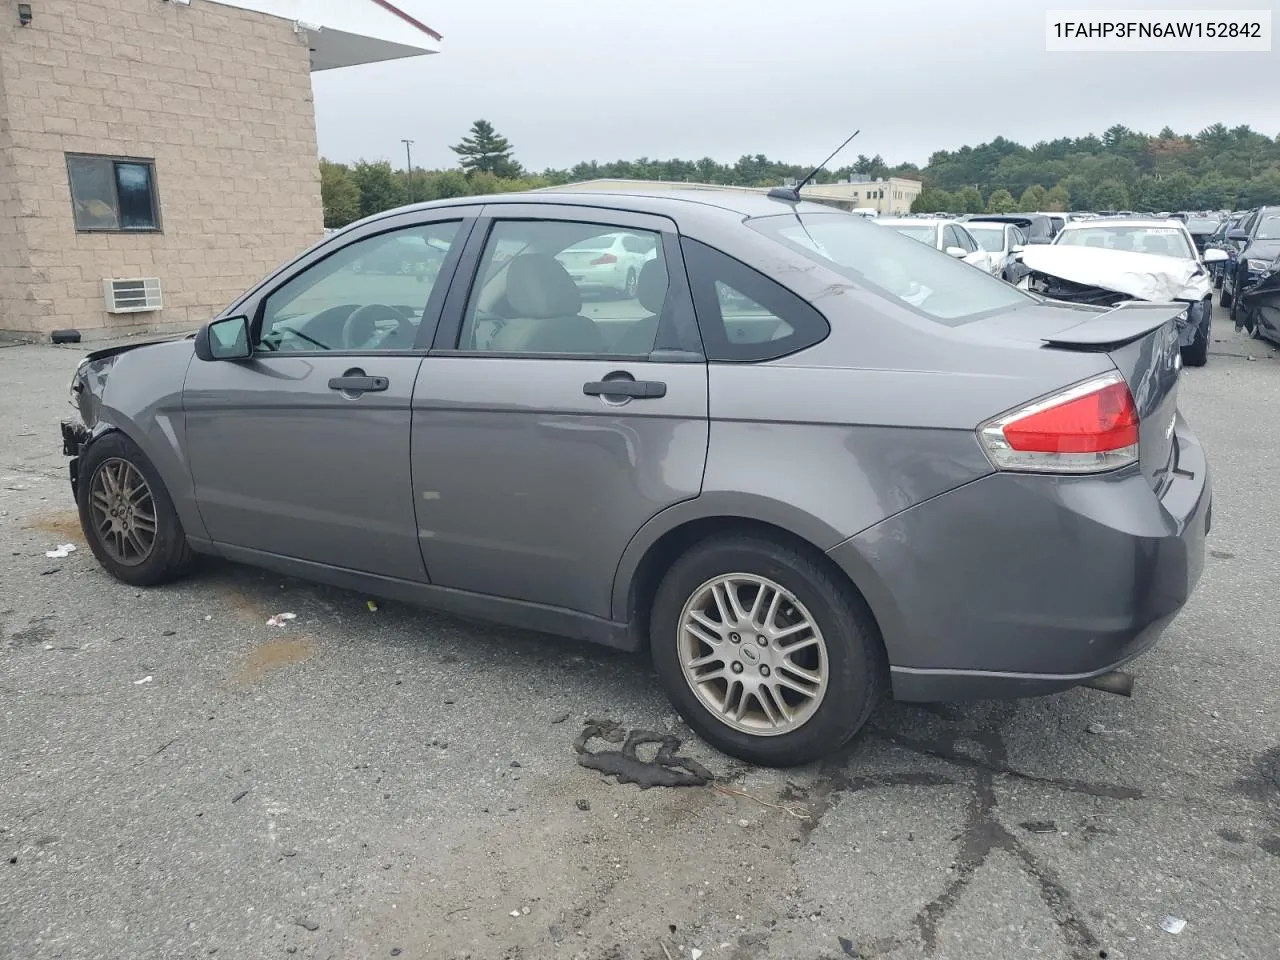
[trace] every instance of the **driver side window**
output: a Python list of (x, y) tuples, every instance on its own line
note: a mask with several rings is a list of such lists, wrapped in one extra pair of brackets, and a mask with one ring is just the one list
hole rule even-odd
[(359, 240), (312, 265), (271, 293), (264, 302), (261, 327), (255, 346), (255, 353), (407, 350), (413, 348), (426, 306), (460, 226), (456, 221), (403, 228)]

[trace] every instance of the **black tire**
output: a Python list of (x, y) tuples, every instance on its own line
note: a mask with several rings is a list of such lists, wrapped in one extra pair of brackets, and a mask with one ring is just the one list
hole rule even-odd
[[(195, 558), (171, 499), (156, 469), (133, 441), (122, 433), (111, 432), (92, 442), (80, 458), (77, 502), (82, 530), (93, 553), (103, 567), (116, 579), (135, 586), (154, 586), (182, 578), (194, 568)], [(139, 471), (150, 490), (156, 521), (156, 535), (149, 554), (140, 562), (133, 564), (122, 563), (114, 557), (95, 526), (90, 501), (95, 479), (106, 462), (120, 459)]]
[[(780, 768), (806, 763), (832, 753), (852, 739), (868, 719), (886, 684), (882, 642), (873, 618), (854, 590), (821, 562), (779, 542), (756, 535), (726, 535), (696, 545), (678, 559), (664, 577), (655, 596), (650, 622), (650, 642), (654, 666), (665, 692), (681, 716), (705, 741), (724, 753), (755, 764)], [(828, 671), (827, 688), (816, 711), (800, 726), (791, 732), (774, 735), (756, 735), (737, 730), (726, 724), (698, 699), (684, 673), (678, 648), (681, 611), (702, 585), (717, 576), (740, 572), (765, 577), (789, 591), (808, 611), (825, 640)]]
[(1219, 305), (1224, 308), (1231, 308), (1233, 299), (1231, 295), (1227, 291), (1224, 284), (1221, 289), (1219, 301)]

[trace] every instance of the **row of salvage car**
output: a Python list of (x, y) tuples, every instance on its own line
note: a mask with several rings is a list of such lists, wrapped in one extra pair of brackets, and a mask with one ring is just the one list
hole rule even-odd
[[(1052, 300), (1109, 307), (1132, 301), (1185, 303), (1186, 308), (1176, 320), (1183, 362), (1190, 367), (1207, 363), (1215, 277), (1230, 273), (1237, 291), (1232, 315), (1237, 327), (1280, 343), (1280, 249), (1264, 262), (1251, 256), (1242, 260), (1250, 270), (1242, 276), (1226, 249), (1197, 243), (1182, 218), (1134, 217), (1054, 218), (1039, 214), (1000, 214), (955, 218), (881, 218), (874, 222), (931, 245), (1023, 289)], [(1280, 238), (1280, 207), (1268, 214), (1265, 207), (1244, 223), (1255, 232)], [(1238, 228), (1231, 237), (1260, 246), (1258, 238), (1246, 238)], [(1224, 288), (1223, 305), (1231, 305), (1232, 293)]]

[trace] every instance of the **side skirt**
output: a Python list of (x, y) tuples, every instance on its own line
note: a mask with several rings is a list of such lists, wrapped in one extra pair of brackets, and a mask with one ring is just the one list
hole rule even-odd
[(191, 548), (197, 552), (221, 556), (231, 561), (274, 571), (286, 575), (421, 606), (460, 617), (585, 641), (629, 652), (635, 651), (638, 645), (629, 625), (561, 608), (366, 573), (316, 562), (287, 557), (267, 552), (190, 538)]

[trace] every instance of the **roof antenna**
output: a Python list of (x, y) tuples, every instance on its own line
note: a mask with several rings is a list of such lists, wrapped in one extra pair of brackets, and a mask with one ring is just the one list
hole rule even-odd
[(824, 167), (860, 133), (860, 129), (853, 132), (843, 143), (805, 177), (793, 187), (781, 186), (770, 189), (767, 194), (768, 197), (794, 203), (801, 201), (800, 190), (810, 182)]

